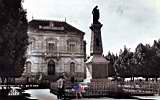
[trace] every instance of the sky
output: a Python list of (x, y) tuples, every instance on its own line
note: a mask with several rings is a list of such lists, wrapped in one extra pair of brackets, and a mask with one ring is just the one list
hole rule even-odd
[(136, 47), (139, 43), (147, 44), (151, 44), (152, 45), (154, 40), (156, 40), (160, 39), (160, 0), (24, 0), (23, 6), (27, 11), (27, 17), (29, 21), (32, 19), (41, 19), (54, 20), (65, 21), (70, 24), (74, 26), (84, 32), (85, 32), (85, 35), (84, 40), (86, 40), (87, 44), (87, 53), (89, 56), (90, 52), (90, 47), (91, 31), (89, 27), (91, 26), (92, 22), (92, 10), (97, 4), (100, 11), (100, 17), (99, 21), (103, 24), (101, 31), (103, 46), (103, 51), (105, 56), (109, 51), (115, 53), (113, 54), (119, 53), (120, 49), (123, 49), (125, 45), (126, 47), (131, 49), (131, 51), (134, 51)]

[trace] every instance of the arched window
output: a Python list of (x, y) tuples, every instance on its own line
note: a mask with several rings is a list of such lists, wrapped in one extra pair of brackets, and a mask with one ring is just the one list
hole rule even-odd
[(55, 62), (52, 60), (48, 62), (48, 75), (54, 75), (55, 73)]
[(70, 64), (70, 72), (73, 73), (75, 72), (75, 64), (76, 63), (72, 62)]
[(32, 62), (28, 61), (26, 63), (26, 71), (27, 73), (31, 73), (31, 63)]

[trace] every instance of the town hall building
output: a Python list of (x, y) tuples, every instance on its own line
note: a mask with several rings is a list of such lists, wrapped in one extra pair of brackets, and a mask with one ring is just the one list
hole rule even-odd
[(40, 79), (44, 77), (41, 76), (45, 76), (49, 79), (54, 79), (61, 74), (64, 73), (68, 76), (75, 76), (76, 78), (83, 79), (85, 76), (85, 68), (86, 48), (86, 42), (84, 41), (84, 37), (85, 33), (67, 23), (67, 22), (60, 21), (46, 20), (33, 20), (29, 22), (28, 31), (29, 40), (29, 44), (27, 52), (27, 58), (24, 75), (33, 80), (36, 78)]

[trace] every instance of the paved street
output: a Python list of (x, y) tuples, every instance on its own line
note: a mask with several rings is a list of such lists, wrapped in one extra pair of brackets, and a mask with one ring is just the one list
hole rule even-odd
[[(31, 90), (26, 90), (25, 93), (27, 93), (31, 94), (31, 97), (28, 98), (32, 99), (43, 100), (57, 100), (57, 99), (56, 95), (52, 94), (51, 94), (49, 89), (29, 89)], [(114, 100), (116, 99), (108, 98), (84, 98), (79, 100), (98, 100), (96, 99), (101, 100)], [(134, 100), (135, 99), (131, 99), (129, 100)], [(72, 99), (75, 100), (77, 99)], [(123, 100), (122, 98), (121, 100)], [(130, 99), (126, 99), (128, 100)]]
[[(26, 90), (25, 93), (27, 93), (31, 94), (31, 97), (28, 98), (32, 99), (45, 100), (57, 100), (57, 99), (56, 95), (52, 94), (51, 94), (49, 89), (29, 89), (31, 90)], [(102, 98), (100, 99), (99, 97), (98, 100), (113, 100), (110, 98)], [(97, 100), (98, 99), (93, 99), (92, 97), (92, 99), (86, 98), (84, 99), (80, 99), (83, 100)], [(75, 99), (74, 99), (72, 100), (77, 100)]]
[[(27, 93), (31, 94), (31, 97), (28, 98), (30, 99), (45, 100), (57, 100), (57, 99), (56, 95), (52, 94), (51, 94), (49, 89), (29, 89), (31, 90), (26, 90), (25, 93)], [(143, 99), (146, 100), (159, 100), (160, 98), (160, 96), (140, 96), (142, 97), (137, 96), (137, 98), (139, 98), (143, 100)], [(82, 98), (84, 99), (79, 99), (82, 100), (116, 100), (112, 98)], [(117, 99), (120, 100), (138, 100), (136, 99)], [(73, 99), (71, 100), (75, 100), (77, 99)]]
[(27, 93), (31, 94), (31, 95), (30, 99), (34, 99), (43, 100), (56, 100), (57, 99), (56, 95), (52, 94), (51, 94), (49, 89), (29, 89), (31, 90), (26, 90), (25, 93)]

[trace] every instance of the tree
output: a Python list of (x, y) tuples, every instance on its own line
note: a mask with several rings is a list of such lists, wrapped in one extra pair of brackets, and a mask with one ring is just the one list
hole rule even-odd
[(145, 70), (144, 65), (145, 61), (144, 61), (146, 53), (146, 49), (144, 45), (141, 43), (139, 44), (138, 44), (135, 50), (134, 57), (133, 56), (134, 62), (134, 63), (137, 69), (136, 74), (137, 72), (136, 76), (145, 76)]
[(108, 70), (109, 77), (112, 77), (116, 75), (114, 65), (113, 67), (114, 63), (118, 57), (117, 55), (115, 56), (112, 52), (112, 55), (109, 51), (108, 53), (105, 57), (109, 62), (109, 67), (108, 65), (109, 69), (108, 67), (109, 72)]
[[(122, 48), (118, 57), (115, 56), (109, 52), (107, 56), (105, 58), (110, 61), (111, 64), (113, 64), (113, 67), (115, 71), (116, 76), (124, 78), (129, 77), (134, 80), (134, 77), (142, 77), (146, 78), (147, 81), (149, 77), (150, 78), (155, 78), (157, 80), (158, 77), (160, 77), (160, 44), (160, 40), (157, 41), (155, 40), (153, 45), (151, 47), (149, 44), (143, 45), (142, 43), (138, 44), (135, 50), (135, 52), (130, 52), (130, 49), (127, 49), (125, 46), (123, 51)], [(117, 59), (114, 59), (115, 58)]]
[(152, 51), (153, 55), (152, 60), (154, 64), (154, 66), (152, 66), (152, 70), (153, 69), (155, 70), (153, 72), (155, 73), (153, 73), (155, 78), (156, 78), (157, 81), (157, 79), (160, 75), (160, 66), (159, 68), (160, 64), (160, 61), (159, 63), (160, 59), (160, 39), (159, 41), (155, 41), (155, 39), (152, 47)]
[(116, 68), (116, 72), (117, 76), (125, 78), (128, 77), (132, 77), (133, 75), (132, 71), (133, 73), (131, 65), (132, 63), (133, 52), (130, 52), (130, 50), (128, 48), (124, 47), (124, 50), (120, 50), (120, 53), (118, 59), (115, 61), (114, 66), (115, 70)]
[(139, 66), (137, 68), (139, 73), (138, 75), (146, 78), (147, 81), (149, 79), (147, 78), (153, 77), (151, 78), (155, 77), (157, 78), (160, 74), (159, 70), (160, 72), (159, 64), (160, 66), (159, 60), (160, 62), (160, 58), (157, 53), (158, 49), (157, 46), (158, 48), (158, 44), (155, 40), (154, 43), (152, 47), (148, 44), (144, 45), (140, 43), (137, 47), (134, 55), (135, 63), (135, 65)]
[(0, 0), (0, 13), (1, 11), (0, 18), (0, 57), (0, 76), (3, 82), (5, 78), (6, 79), (8, 79), (10, 77), (20, 77), (23, 72), (24, 68), (25, 60), (26, 60), (25, 55), (28, 44), (28, 38), (27, 31), (28, 23), (26, 17), (26, 12), (22, 7), (22, 0)]

